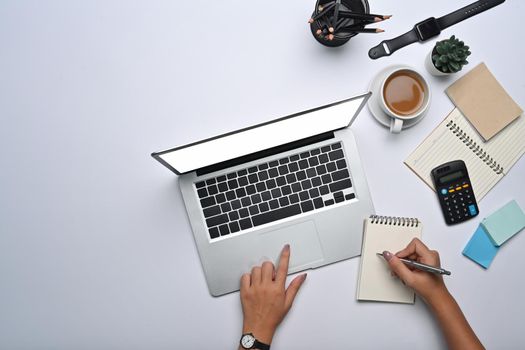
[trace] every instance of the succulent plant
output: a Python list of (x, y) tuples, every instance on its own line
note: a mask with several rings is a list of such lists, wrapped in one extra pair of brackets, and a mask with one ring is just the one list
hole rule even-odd
[(469, 50), (469, 46), (464, 45), (464, 42), (459, 40), (453, 34), (450, 38), (437, 42), (432, 55), (432, 60), (436, 68), (442, 72), (447, 73), (454, 73), (460, 71), (464, 65), (468, 64), (467, 58), (471, 53)]

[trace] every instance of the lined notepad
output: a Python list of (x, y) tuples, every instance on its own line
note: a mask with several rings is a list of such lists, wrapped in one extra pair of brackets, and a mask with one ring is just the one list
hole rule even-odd
[(405, 286), (397, 277), (391, 276), (390, 270), (385, 259), (376, 254), (387, 250), (394, 254), (398, 251), (406, 247), (411, 240), (416, 237), (421, 239), (422, 226), (418, 219), (410, 218), (388, 217), (373, 215), (365, 221), (363, 242), (358, 282), (357, 295), (357, 300), (408, 303), (414, 303), (415, 299), (415, 295), (413, 290)]
[(479, 202), (488, 192), (510, 169), (525, 152), (525, 118), (520, 116), (495, 136), (485, 143), (468, 121), (456, 107), (409, 156), (404, 163), (412, 170), (429, 186), (435, 190), (431, 177), (431, 170), (437, 166), (447, 162), (460, 159), (465, 162), (468, 170), (475, 196)]

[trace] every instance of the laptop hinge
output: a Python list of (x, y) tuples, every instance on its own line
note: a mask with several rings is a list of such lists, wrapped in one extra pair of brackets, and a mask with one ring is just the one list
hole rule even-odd
[(334, 138), (334, 131), (323, 133), (274, 147), (264, 150), (256, 152), (240, 157), (221, 162), (198, 169), (196, 171), (197, 176), (200, 176), (227, 168), (245, 163), (262, 158), (285, 152), (291, 150), (326, 140)]

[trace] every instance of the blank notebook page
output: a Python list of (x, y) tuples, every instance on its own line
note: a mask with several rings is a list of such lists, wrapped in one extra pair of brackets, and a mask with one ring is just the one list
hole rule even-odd
[(420, 222), (416, 219), (372, 216), (365, 221), (364, 235), (358, 284), (357, 297), (358, 300), (391, 302), (406, 303), (414, 303), (415, 299), (415, 295), (413, 290), (407, 287), (396, 277), (391, 276), (387, 263), (384, 258), (376, 254), (387, 250), (394, 254), (398, 251), (406, 247), (414, 237), (421, 238), (422, 226)]
[(431, 177), (431, 170), (440, 165), (447, 162), (460, 159), (466, 163), (474, 192), (478, 201), (482, 199), (488, 192), (509, 170), (522, 155), (525, 151), (525, 118), (520, 116), (499, 133), (487, 142), (483, 141), (476, 131), (456, 107), (412, 153), (404, 162), (411, 169), (429, 186), (434, 189)]

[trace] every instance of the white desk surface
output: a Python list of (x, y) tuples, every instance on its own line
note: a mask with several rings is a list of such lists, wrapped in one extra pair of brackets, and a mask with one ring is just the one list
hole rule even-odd
[[(149, 153), (243, 127), (365, 92), (374, 74), (387, 65), (402, 63), (418, 68), (432, 85), (433, 98), (429, 113), (421, 123), (399, 135), (392, 135), (364, 109), (353, 126), (378, 214), (419, 217), (424, 223), (423, 241), (441, 253), (443, 265), (454, 273), (446, 282), (478, 335), (488, 349), (514, 349), (525, 344), (523, 328), (524, 300), (525, 233), (521, 233), (500, 250), (489, 270), (484, 270), (460, 254), (481, 219), (513, 198), (525, 209), (525, 159), (521, 159), (480, 203), (480, 217), (454, 227), (446, 227), (434, 193), (403, 164), (403, 160), (454, 107), (442, 90), (463, 74), (439, 80), (424, 71), (423, 59), (436, 41), (412, 45), (376, 62), (366, 56), (370, 46), (408, 31), (414, 23), (433, 15), (438, 17), (470, 2), (371, 1), (371, 11), (395, 16), (378, 26), (387, 30), (384, 34), (358, 36), (339, 49), (329, 49), (315, 42), (306, 23), (315, 1), (256, 2), (250, 1), (56, 1), (2, 1), (0, 14), (0, 349), (233, 349), (240, 336), (242, 318), (238, 292), (216, 299), (209, 295), (175, 176), (151, 158)], [(439, 349), (446, 346), (437, 325), (420, 299), (414, 306), (355, 302), (359, 257), (312, 271), (274, 340), (274, 349)], [(525, 108), (523, 25), (524, 1), (510, 1), (444, 31), (439, 40), (454, 34), (471, 46), (468, 70), (483, 60), (514, 99)]]

